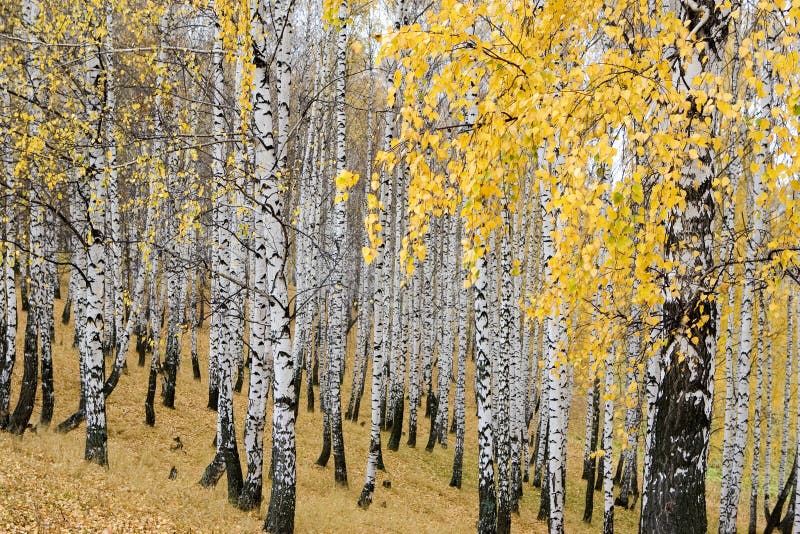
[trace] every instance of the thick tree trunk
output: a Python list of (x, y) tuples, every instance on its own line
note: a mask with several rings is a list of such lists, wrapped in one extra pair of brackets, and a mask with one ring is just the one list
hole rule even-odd
[[(686, 206), (672, 213), (666, 227), (665, 259), (683, 268), (666, 272), (663, 316), (665, 337), (662, 350), (655, 365), (648, 367), (648, 442), (645, 465), (640, 533), (684, 532), (688, 534), (706, 532), (707, 521), (705, 501), (706, 489), (705, 483), (709, 442), (717, 336), (717, 304), (707, 276), (714, 262), (712, 241), (715, 206), (712, 182), (715, 175), (712, 171), (713, 151), (708, 147), (688, 145), (685, 150), (695, 149), (702, 155), (696, 160), (687, 158), (677, 185), (684, 193)], [(707, 55), (695, 48), (692, 55), (684, 61), (677, 62), (673, 80), (677, 90), (687, 96), (702, 72), (716, 72), (718, 58), (712, 53)], [(707, 17), (693, 29), (694, 39), (705, 43), (705, 50), (724, 50), (723, 44), (714, 41), (727, 33), (721, 25), (727, 24), (726, 17)], [(703, 128), (712, 121), (692, 106), (686, 135), (704, 134)], [(688, 4), (675, 15), (686, 20), (699, 15), (689, 10)], [(698, 3), (706, 13), (715, 13), (715, 3), (705, 0)]]
[[(42, 330), (45, 301), (44, 296), (45, 271), (43, 263), (45, 224), (44, 210), (39, 200), (36, 185), (29, 190), (30, 215), (28, 241), (30, 248), (29, 261), (24, 261), (22, 265), (28, 269), (21, 281), (21, 303), (23, 311), (28, 311), (24, 336), (23, 361), (23, 377), (17, 404), (8, 421), (8, 430), (15, 434), (23, 434), (28, 425), (33, 409), (38, 381), (38, 361), (39, 339), (50, 334)], [(27, 94), (32, 102), (40, 97), (40, 88), (43, 81), (36, 52), (38, 48), (35, 44), (37, 40), (28, 29), (28, 36), (31, 41), (26, 54), (26, 75), (29, 80)], [(5, 410), (0, 405), (0, 414), (5, 418), (10, 400), (11, 384), (15, 355), (8, 353), (11, 347), (16, 348), (15, 341), (10, 338), (17, 335), (15, 330), (5, 332), (6, 347), (5, 358), (6, 362), (0, 377), (0, 382)], [(22, 4), (22, 17), (26, 27), (30, 29), (35, 27), (41, 8), (38, 0), (25, 0)], [(41, 113), (38, 107), (31, 105), (29, 111), (34, 118), (29, 124), (28, 133), (31, 138), (37, 138)], [(29, 170), (32, 185), (38, 174), (38, 169), (34, 161)], [(7, 310), (16, 309), (16, 301), (12, 307), (7, 294), (6, 302)], [(28, 280), (30, 280), (30, 294), (28, 294)], [(13, 284), (13, 272), (11, 278)]]
[[(103, 305), (106, 270), (106, 257), (104, 241), (106, 233), (105, 220), (106, 187), (104, 183), (105, 153), (100, 128), (93, 128), (97, 135), (93, 138), (87, 152), (87, 181), (91, 193), (87, 215), (89, 234), (87, 254), (86, 291), (87, 304), (85, 312), (86, 330), (83, 345), (85, 352), (84, 360), (86, 411), (86, 440), (85, 459), (107, 466), (107, 437), (104, 386), (104, 359), (102, 336), (104, 326)], [(96, 48), (86, 60), (86, 85), (89, 96), (89, 116), (99, 123), (103, 105), (101, 98), (104, 90), (103, 69), (100, 52), (101, 48), (97, 42)], [(94, 31), (99, 32), (99, 24), (95, 21)]]

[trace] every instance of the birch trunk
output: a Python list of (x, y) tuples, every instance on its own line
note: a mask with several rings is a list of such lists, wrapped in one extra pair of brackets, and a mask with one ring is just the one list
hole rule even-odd
[(456, 332), (453, 327), (456, 307), (454, 296), (454, 286), (457, 281), (455, 261), (458, 262), (460, 245), (455, 238), (455, 225), (457, 221), (454, 217), (447, 217), (444, 222), (443, 251), (442, 250), (443, 274), (441, 282), (443, 298), (441, 303), (443, 316), (441, 327), (442, 341), (439, 352), (438, 381), (437, 385), (438, 403), (435, 426), (439, 442), (443, 447), (447, 447), (447, 438), (449, 415), (450, 393), (450, 386), (453, 374), (453, 358)]
[[(277, 158), (272, 134), (273, 126), (269, 94), (269, 52), (264, 38), (271, 6), (261, 0), (252, 14), (252, 32), (255, 70), (253, 103), (255, 150), (255, 173), (265, 201), (261, 204), (264, 223), (264, 236), (266, 241), (267, 285), (270, 298), (270, 315), (273, 361), (272, 480), (270, 503), (264, 527), (267, 532), (291, 532), (294, 528), (296, 481), (295, 408), (294, 388), (291, 383), (294, 375), (294, 363), (291, 356), (290, 315), (285, 266), (287, 251), (286, 235), (281, 223), (285, 213), (285, 204), (278, 171), (286, 169), (278, 165), (285, 160), (285, 146), (278, 145)], [(278, 14), (276, 25), (283, 29), (276, 54), (278, 78), (278, 124), (279, 140), (285, 140), (288, 129), (288, 109), (291, 74), (289, 62), (290, 4), (283, 2), (275, 6)]]
[(605, 363), (605, 374), (603, 424), (603, 437), (602, 441), (603, 453), (603, 489), (604, 495), (603, 534), (613, 534), (614, 528), (614, 505), (612, 471), (613, 421), (613, 370), (612, 366), (614, 357), (613, 347)]
[[(15, 275), (15, 248), (12, 242), (16, 233), (15, 222), (17, 216), (14, 203), (7, 199), (4, 209), (5, 220), (3, 227), (5, 239), (2, 250), (3, 256), (2, 266), (3, 302), (3, 338), (0, 346), (4, 349), (0, 356), (0, 429), (5, 428), (8, 422), (11, 393), (11, 379), (16, 358), (17, 303)], [(7, 136), (2, 145), (6, 162), (3, 168), (5, 175), (5, 185), (9, 191), (15, 191), (15, 181), (14, 170), (11, 164), (11, 153), (12, 149), (11, 136)], [(10, 116), (10, 98), (6, 92), (3, 100), (5, 116)]]
[[(212, 55), (212, 71), (214, 86), (213, 109), (213, 133), (215, 142), (212, 162), (214, 215), (217, 238), (213, 253), (215, 257), (213, 262), (212, 285), (216, 285), (217, 303), (212, 302), (212, 339), (215, 343), (211, 346), (209, 360), (214, 359), (218, 391), (217, 404), (217, 424), (216, 451), (211, 463), (207, 467), (200, 481), (201, 486), (215, 485), (223, 473), (227, 472), (227, 486), (228, 501), (237, 504), (243, 483), (235, 431), (233, 404), (233, 352), (230, 348), (232, 335), (231, 326), (228, 322), (231, 304), (229, 299), (231, 292), (230, 270), (231, 210), (225, 188), (225, 162), (222, 142), (224, 134), (223, 97), (224, 91), (222, 35), (219, 10), (213, 14), (215, 36)], [(217, 5), (211, 5), (212, 10), (218, 9)]]
[(498, 376), (496, 398), (497, 396), (497, 422), (498, 434), (495, 438), (497, 447), (498, 482), (497, 486), (498, 498), (497, 521), (497, 533), (507, 533), (511, 531), (511, 459), (511, 432), (512, 425), (510, 409), (511, 405), (511, 382), (515, 368), (512, 363), (514, 318), (513, 307), (517, 305), (514, 301), (514, 289), (512, 273), (511, 230), (511, 216), (507, 203), (503, 210), (503, 220), (500, 251), (501, 279), (499, 300), (500, 312), (500, 350), (498, 354), (496, 372)]
[[(341, 412), (340, 376), (344, 367), (348, 310), (343, 266), (346, 261), (347, 230), (346, 205), (344, 201), (334, 202), (332, 218), (334, 245), (331, 257), (333, 272), (331, 279), (331, 294), (329, 311), (327, 377), (328, 392), (327, 407), (331, 421), (332, 443), (334, 459), (334, 477), (336, 484), (347, 486), (347, 473)], [(346, 161), (345, 142), (346, 120), (344, 106), (346, 83), (346, 54), (348, 6), (346, 0), (339, 4), (338, 19), (339, 28), (336, 45), (335, 85), (336, 145), (336, 176), (340, 176), (345, 170)]]
[[(372, 294), (374, 316), (372, 338), (373, 347), (372, 354), (370, 444), (367, 461), (365, 482), (358, 503), (363, 508), (367, 508), (371, 504), (375, 486), (376, 474), (381, 453), (381, 392), (383, 380), (384, 360), (387, 349), (387, 313), (390, 295), (388, 291), (392, 268), (389, 259), (387, 243), (388, 236), (380, 240), (374, 265), (376, 280)], [(380, 201), (386, 208), (379, 214), (381, 227), (388, 233), (390, 227), (387, 210), (390, 205), (392, 196), (392, 186), (391, 175), (384, 169), (380, 171)], [(388, 148), (392, 135), (392, 124), (389, 118), (385, 127), (387, 136), (386, 145)], [(402, 421), (395, 423), (402, 426)]]
[[(563, 308), (556, 315), (548, 321), (548, 327), (546, 331), (546, 351), (544, 373), (547, 377), (547, 395), (541, 398), (547, 402), (542, 411), (547, 420), (547, 476), (546, 483), (548, 485), (549, 531), (554, 534), (564, 533), (565, 471), (566, 439), (568, 412), (567, 364), (561, 351), (566, 348), (566, 318)], [(549, 206), (552, 196), (551, 185), (542, 181), (540, 192), (540, 204), (547, 209), (543, 219), (542, 242), (544, 272), (543, 279), (548, 281), (551, 277), (549, 263), (554, 253), (553, 233), (563, 225), (560, 215)]]
[[(8, 421), (8, 429), (11, 433), (22, 435), (26, 429), (33, 410), (38, 379), (38, 359), (39, 337), (42, 333), (41, 325), (42, 285), (44, 281), (43, 251), (44, 229), (44, 211), (38, 197), (36, 183), (39, 171), (34, 160), (28, 170), (31, 187), (29, 193), (30, 214), (29, 231), (30, 263), (24, 263), (28, 268), (27, 276), (23, 276), (21, 287), (23, 311), (28, 310), (24, 337), (23, 358), (23, 374), (18, 401)], [(37, 40), (33, 33), (41, 8), (37, 0), (25, 0), (22, 4), (22, 19), (27, 29), (25, 34), (30, 42), (26, 50), (26, 75), (29, 79), (27, 94), (31, 102), (38, 100), (43, 82), (38, 51)], [(28, 135), (32, 138), (37, 138), (41, 114), (37, 106), (31, 105), (28, 110), (33, 118), (28, 125)], [(13, 364), (8, 364), (8, 379), (4, 378), (4, 385), (10, 397), (10, 386)], [(26, 279), (30, 279), (30, 297), (26, 299)], [(7, 355), (7, 361), (13, 360)]]
[[(795, 480), (794, 509), (792, 524), (792, 533), (800, 532), (800, 439), (796, 439), (797, 443), (795, 450), (794, 474)], [(796, 397), (800, 400), (800, 360), (797, 361)], [(796, 432), (800, 430), (800, 407), (797, 411), (796, 422)]]
[(766, 425), (765, 434), (764, 484), (763, 484), (765, 517), (768, 518), (771, 510), (771, 484), (772, 462), (772, 444), (773, 422), (773, 364), (772, 337), (767, 339), (767, 347), (765, 360), (766, 364), (766, 389), (765, 394), (766, 402), (765, 425)]
[(734, 384), (736, 417), (732, 435), (724, 445), (730, 459), (729, 470), (723, 473), (723, 479), (720, 509), (720, 534), (732, 534), (736, 532), (739, 499), (744, 471), (744, 460), (749, 424), (750, 394), (750, 377), (752, 365), (753, 320), (756, 279), (755, 254), (760, 243), (763, 226), (762, 214), (758, 208), (752, 205), (762, 192), (760, 173), (754, 173), (751, 186), (747, 192), (747, 211), (753, 216), (747, 218), (753, 221), (752, 232), (747, 242), (747, 258), (745, 262), (745, 279), (742, 293), (739, 356), (737, 362)]
[[(672, 213), (667, 224), (665, 257), (675, 265), (694, 266), (682, 274), (676, 270), (668, 272), (665, 280), (663, 312), (665, 344), (648, 377), (648, 446), (646, 452), (640, 531), (651, 533), (683, 531), (688, 534), (706, 532), (705, 482), (708, 453), (713, 389), (713, 375), (716, 347), (716, 303), (705, 276), (713, 264), (713, 222), (715, 209), (712, 183), (714, 174), (712, 170), (713, 150), (697, 146), (701, 161), (686, 163), (681, 170), (677, 185), (686, 194), (686, 208)], [(686, 96), (700, 73), (717, 71), (718, 63), (715, 54), (706, 55), (695, 48), (691, 56), (673, 71), (675, 88)], [(722, 43), (716, 42), (725, 33), (720, 26), (726, 23), (726, 18), (704, 17), (694, 30), (694, 39), (706, 43), (705, 49), (723, 50)], [(691, 110), (692, 126), (685, 133), (689, 136), (707, 120), (698, 110)], [(700, 15), (690, 11), (688, 5), (673, 5), (677, 16), (683, 21)], [(715, 9), (714, 2), (702, 1), (699, 9), (707, 14)], [(691, 324), (691, 332), (680, 325)]]
[(495, 532), (497, 516), (497, 504), (493, 458), (493, 446), (490, 373), (491, 369), (489, 331), (489, 322), (487, 304), (488, 280), (486, 260), (482, 257), (477, 261), (478, 277), (474, 287), (476, 370), (476, 392), (478, 419), (478, 482), (479, 510), (478, 533), (487, 534)]
[[(800, 329), (800, 323), (798, 319), (797, 310), (800, 305), (792, 286), (787, 301), (787, 351), (784, 366), (785, 376), (782, 401), (784, 406), (789, 406), (791, 395), (791, 389), (793, 369), (795, 354), (800, 352), (800, 338), (796, 337)], [(789, 435), (790, 419), (789, 410), (784, 410), (781, 428), (781, 452), (779, 462), (778, 477), (779, 485), (786, 479), (786, 468), (789, 449)]]
[[(615, 504), (624, 508), (635, 507), (639, 495), (637, 475), (638, 469), (638, 439), (641, 415), (641, 400), (639, 366), (639, 355), (641, 348), (640, 337), (643, 327), (640, 309), (638, 305), (632, 305), (631, 316), (631, 325), (629, 329), (626, 378), (627, 382), (625, 417), (625, 433), (626, 443), (621, 458), (624, 467), (620, 483), (621, 488)], [(633, 501), (629, 502), (632, 496)]]
[(755, 401), (753, 425), (753, 456), (751, 464), (750, 479), (749, 516), (748, 532), (752, 534), (756, 532), (758, 517), (758, 495), (761, 460), (761, 428), (763, 424), (762, 407), (764, 359), (764, 349), (766, 341), (766, 319), (763, 293), (759, 291), (758, 322), (758, 336), (756, 352), (756, 380)]
[[(87, 152), (87, 181), (91, 193), (87, 215), (89, 230), (87, 249), (86, 293), (87, 297), (86, 315), (85, 350), (86, 440), (85, 459), (103, 465), (108, 465), (105, 396), (103, 392), (104, 370), (102, 338), (104, 325), (103, 318), (104, 279), (106, 274), (105, 240), (106, 230), (105, 224), (106, 192), (103, 176), (106, 162), (100, 125), (103, 103), (100, 96), (103, 92), (104, 76), (99, 43), (95, 43), (92, 49), (86, 49), (85, 80), (88, 96), (88, 114), (90, 119), (99, 122), (90, 129), (97, 134), (90, 142)], [(98, 23), (94, 20), (94, 31), (98, 31)]]
[[(456, 439), (454, 455), (453, 470), (450, 486), (461, 489), (462, 475), (466, 411), (466, 362), (468, 349), (467, 344), (467, 304), (467, 292), (460, 288), (458, 281), (464, 277), (463, 269), (458, 269), (459, 276), (455, 284), (458, 294), (457, 302), (458, 308), (457, 326), (458, 330), (458, 345), (457, 378), (454, 402), (454, 418), (456, 425)], [(460, 239), (456, 239), (456, 243), (460, 243)]]

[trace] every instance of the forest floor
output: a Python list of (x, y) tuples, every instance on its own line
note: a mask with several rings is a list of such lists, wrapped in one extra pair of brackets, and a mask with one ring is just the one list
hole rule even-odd
[[(202, 381), (193, 380), (186, 345), (177, 383), (175, 410), (164, 408), (157, 399), (155, 428), (144, 424), (144, 402), (147, 385), (147, 367), (137, 367), (135, 353), (130, 352), (128, 369), (107, 404), (109, 439), (109, 467), (105, 469), (83, 461), (84, 426), (64, 436), (51, 429), (77, 407), (79, 395), (78, 358), (72, 343), (73, 326), (60, 324), (63, 299), (56, 303), (57, 322), (54, 355), (56, 403), (52, 427), (27, 431), (22, 439), (0, 432), (0, 532), (257, 532), (262, 528), (270, 491), (266, 480), (261, 510), (245, 513), (228, 504), (224, 478), (215, 489), (202, 489), (197, 482), (212, 457), (216, 414), (207, 408), (207, 330), (199, 335)], [(367, 384), (359, 422), (344, 421), (349, 488), (336, 487), (333, 478), (333, 459), (325, 469), (314, 465), (321, 446), (322, 413), (306, 411), (305, 390), (301, 395), (297, 428), (297, 532), (404, 532), (458, 533), (474, 531), (477, 518), (477, 481), (474, 395), (468, 387), (467, 424), (462, 489), (449, 488), (452, 467), (454, 434), (449, 436), (451, 447), (425, 452), (429, 422), (420, 410), (418, 447), (409, 449), (402, 440), (399, 452), (383, 451), (386, 472), (380, 472), (372, 506), (366, 512), (356, 505), (363, 484), (369, 437), (369, 388)], [(597, 532), (602, 528), (602, 492), (596, 492), (593, 525), (582, 523), (585, 482), (580, 479), (583, 445), (585, 402), (576, 395), (569, 431), (566, 531), (570, 533)], [(546, 532), (546, 523), (535, 520), (539, 505), (539, 491), (526, 483), (519, 515), (512, 518), (514, 532)], [(615, 524), (617, 533), (637, 532), (638, 509), (631, 511), (616, 509)], [(710, 530), (715, 530), (719, 485), (711, 470), (708, 482)], [(241, 430), (246, 410), (247, 380), (240, 394), (235, 395), (237, 427)], [(351, 363), (343, 386), (343, 404), (349, 399)], [(22, 364), (16, 366), (13, 395), (18, 393)], [(35, 425), (39, 418), (40, 392), (31, 422)], [(173, 465), (177, 470), (176, 480), (167, 479)], [(183, 448), (174, 449), (175, 439), (180, 438)], [(391, 489), (382, 487), (383, 480), (391, 480)], [(20, 315), (20, 330), (24, 325), (24, 314)], [(267, 432), (265, 451), (270, 451)]]

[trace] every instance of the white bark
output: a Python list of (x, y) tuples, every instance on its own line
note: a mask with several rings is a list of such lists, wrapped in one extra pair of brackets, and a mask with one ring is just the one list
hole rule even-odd
[[(756, 278), (755, 253), (760, 242), (763, 228), (762, 211), (756, 206), (752, 211), (753, 230), (747, 245), (747, 259), (745, 263), (745, 281), (742, 293), (739, 358), (736, 365), (735, 390), (736, 421), (731, 438), (724, 446), (730, 453), (730, 469), (723, 473), (723, 482), (720, 509), (720, 534), (735, 533), (739, 499), (744, 468), (744, 456), (748, 433), (750, 400), (750, 376), (752, 364), (753, 314)], [(748, 191), (748, 209), (762, 193), (761, 176), (755, 172), (752, 178), (752, 189)]]
[[(772, 409), (773, 395), (773, 366), (772, 337), (770, 336), (766, 341), (766, 352), (765, 356), (766, 372), (765, 397), (766, 401), (765, 418), (765, 438), (764, 477), (763, 489), (764, 495), (764, 509), (771, 511), (771, 482), (772, 458), (773, 407)], [(771, 330), (770, 326), (766, 327)]]
[(762, 292), (759, 292), (758, 321), (758, 335), (756, 353), (757, 357), (755, 401), (753, 425), (753, 454), (750, 472), (750, 514), (749, 519), (752, 532), (756, 528), (758, 513), (757, 503), (758, 499), (759, 479), (761, 469), (761, 439), (763, 421), (762, 408), (764, 358), (764, 350), (767, 334), (765, 329), (766, 323), (765, 303)]
[[(273, 348), (273, 417), (272, 421), (273, 453), (273, 477), (269, 509), (264, 529), (273, 532), (293, 531), (294, 519), (296, 475), (295, 426), (295, 394), (292, 382), (294, 367), (291, 352), (289, 299), (286, 281), (285, 264), (287, 253), (286, 234), (281, 222), (285, 214), (285, 203), (278, 171), (286, 168), (278, 166), (284, 160), (285, 145), (275, 150), (269, 81), (269, 67), (267, 60), (270, 56), (265, 37), (271, 6), (260, 0), (252, 15), (252, 32), (255, 68), (253, 104), (255, 147), (255, 175), (258, 183), (261, 212), (260, 216), (263, 222), (263, 236), (267, 269), (267, 288), (270, 295), (270, 319)], [(275, 8), (278, 14), (276, 25), (283, 30), (276, 55), (278, 76), (278, 139), (285, 139), (288, 126), (288, 104), (291, 75), (289, 63), (288, 38), (291, 34), (289, 4), (281, 1)]]
[(116, 84), (114, 60), (112, 51), (114, 47), (114, 6), (110, 0), (104, 1), (106, 33), (103, 43), (103, 58), (105, 69), (105, 86), (104, 134), (106, 157), (105, 179), (107, 184), (108, 205), (106, 213), (109, 242), (107, 248), (108, 262), (107, 278), (111, 279), (107, 286), (111, 292), (106, 298), (106, 302), (110, 304), (111, 313), (105, 315), (111, 317), (113, 321), (109, 325), (110, 336), (115, 343), (116, 355), (114, 365), (114, 372), (119, 375), (126, 358), (126, 352), (122, 350), (124, 310), (123, 294), (122, 243), (119, 200), (118, 173), (116, 166), (117, 152), (116, 129)]
[[(543, 388), (542, 399), (545, 403), (542, 409), (547, 419), (547, 470), (548, 480), (542, 483), (548, 483), (550, 532), (556, 534), (564, 532), (565, 474), (565, 464), (568, 412), (568, 390), (567, 386), (568, 368), (562, 352), (566, 346), (566, 318), (563, 308), (547, 322), (545, 334), (545, 366), (543, 372), (546, 377), (547, 387)], [(551, 280), (549, 262), (554, 253), (553, 233), (562, 223), (558, 213), (554, 212), (550, 204), (552, 198), (551, 185), (542, 181), (540, 188), (540, 202), (546, 211), (543, 218), (542, 241), (543, 280)]]
[[(333, 452), (335, 465), (334, 476), (336, 483), (347, 484), (344, 438), (342, 430), (340, 380), (344, 367), (348, 313), (347, 290), (345, 283), (346, 247), (348, 243), (346, 209), (346, 203), (341, 201), (334, 204), (331, 220), (334, 244), (331, 255), (332, 274), (330, 278), (331, 292), (329, 307), (327, 378), (328, 391), (327, 408), (331, 420)], [(345, 171), (346, 161), (345, 141), (346, 119), (345, 110), (347, 22), (348, 10), (347, 1), (342, 1), (339, 6), (338, 21), (339, 27), (336, 44), (335, 82), (336, 162), (336, 175), (338, 176)]]
[[(88, 140), (87, 159), (88, 166), (86, 174), (90, 195), (87, 217), (89, 224), (89, 235), (87, 239), (86, 300), (85, 362), (86, 434), (85, 459), (107, 466), (107, 436), (105, 406), (102, 339), (104, 326), (103, 318), (104, 279), (106, 272), (106, 258), (104, 242), (106, 230), (105, 213), (107, 198), (103, 174), (106, 166), (105, 155), (99, 124), (90, 129), (97, 136)], [(99, 45), (86, 48), (85, 69), (85, 81), (88, 97), (88, 113), (90, 121), (99, 122), (102, 115), (103, 68)]]
[[(388, 347), (388, 329), (390, 289), (392, 269), (388, 245), (390, 227), (389, 210), (393, 196), (391, 175), (384, 169), (380, 169), (379, 199), (384, 208), (380, 211), (379, 220), (383, 232), (374, 262), (375, 280), (372, 290), (373, 317), (372, 348), (371, 405), (370, 445), (367, 462), (366, 479), (358, 504), (365, 508), (371, 503), (375, 485), (375, 480), (381, 444), (380, 426), (381, 422), (381, 394), (385, 357)], [(384, 150), (390, 149), (394, 122), (393, 114), (388, 112), (384, 129)], [(394, 424), (402, 425), (402, 421), (395, 421)]]
[(500, 325), (500, 349), (496, 354), (496, 364), (495, 371), (497, 378), (496, 402), (497, 428), (498, 432), (496, 436), (498, 480), (498, 532), (509, 532), (511, 521), (511, 478), (510, 474), (511, 446), (511, 431), (513, 427), (510, 410), (511, 406), (511, 383), (517, 367), (512, 361), (513, 343), (514, 317), (513, 308), (517, 304), (513, 302), (514, 292), (512, 270), (511, 234), (510, 214), (507, 204), (503, 210), (503, 224), (501, 228), (502, 234), (499, 238), (501, 244), (500, 257), (500, 288), (499, 303)]
[[(795, 490), (794, 501), (795, 503), (792, 532), (796, 533), (800, 532), (800, 459), (796, 463)], [(800, 359), (797, 363), (796, 398), (800, 400)], [(800, 409), (798, 409), (796, 419), (796, 433), (800, 428)], [(796, 439), (797, 443), (795, 449), (795, 454), (800, 456), (800, 439)]]
[[(2, 249), (2, 282), (4, 339), (2, 345), (5, 350), (0, 356), (1, 361), (0, 366), (0, 426), (5, 425), (8, 415), (11, 390), (11, 378), (16, 357), (17, 303), (14, 269), (15, 265), (15, 248), (12, 241), (16, 238), (16, 214), (15, 205), (9, 194), (4, 207), (4, 216), (3, 231), (5, 239)], [(4, 185), (10, 193), (15, 191), (15, 177), (12, 163), (12, 137), (7, 135), (2, 144), (4, 163)], [(3, 106), (3, 115), (10, 118), (10, 99), (8, 93), (4, 91)]]
[(478, 446), (478, 462), (479, 520), (478, 529), (479, 533), (494, 532), (496, 519), (495, 479), (493, 461), (493, 425), (490, 376), (491, 364), (490, 360), (491, 348), (489, 337), (489, 320), (487, 306), (487, 297), (489, 279), (487, 275), (487, 264), (483, 257), (477, 261), (478, 277), (474, 287), (475, 325), (475, 348), (477, 416)]
[(602, 439), (603, 455), (603, 490), (604, 494), (603, 534), (613, 534), (614, 511), (613, 480), (612, 472), (613, 468), (613, 415), (614, 411), (613, 396), (613, 370), (614, 350), (612, 346), (605, 362), (605, 370), (603, 424), (603, 435)]
[(453, 327), (456, 310), (456, 306), (454, 290), (458, 280), (456, 264), (459, 260), (460, 244), (456, 239), (455, 225), (459, 221), (453, 217), (448, 217), (444, 222), (444, 231), (442, 260), (444, 264), (441, 282), (443, 295), (443, 319), (441, 327), (442, 341), (438, 357), (439, 363), (437, 391), (438, 391), (438, 405), (436, 417), (436, 426), (438, 433), (438, 441), (443, 446), (447, 447), (447, 441), (449, 414), (450, 385), (453, 375), (453, 358), (456, 332)]

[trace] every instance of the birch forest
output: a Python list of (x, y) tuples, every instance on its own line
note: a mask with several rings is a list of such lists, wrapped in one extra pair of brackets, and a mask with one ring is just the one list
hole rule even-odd
[(0, 14), (0, 532), (464, 532), (800, 534), (800, 2), (793, 0), (208, 0), (3, 0)]

